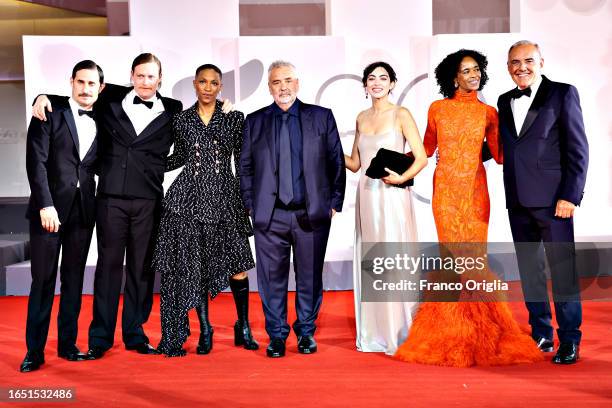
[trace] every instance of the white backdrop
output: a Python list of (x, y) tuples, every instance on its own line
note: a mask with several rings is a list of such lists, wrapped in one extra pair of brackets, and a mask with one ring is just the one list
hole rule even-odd
[[(236, 108), (247, 113), (272, 102), (267, 89), (266, 69), (269, 63), (280, 58), (292, 61), (297, 66), (301, 87), (299, 97), (307, 103), (317, 102), (334, 110), (345, 151), (351, 150), (356, 113), (369, 106), (359, 82), (354, 79), (368, 62), (381, 59), (390, 62), (397, 71), (399, 80), (393, 96), (412, 112), (422, 134), (425, 130), (427, 109), (432, 101), (439, 98), (433, 75), (434, 66), (447, 54), (461, 48), (474, 48), (488, 55), (490, 81), (481, 96), (488, 104), (495, 105), (499, 94), (513, 87), (505, 66), (507, 48), (516, 40), (526, 38), (541, 43), (545, 60), (544, 73), (554, 80), (568, 82), (577, 86), (580, 93), (591, 150), (591, 159), (584, 202), (576, 215), (576, 236), (584, 240), (604, 240), (612, 235), (610, 174), (612, 169), (610, 147), (612, 136), (612, 121), (610, 97), (612, 93), (612, 30), (609, 26), (612, 14), (612, 0), (587, 2), (520, 0), (520, 33), (505, 34), (453, 35), (431, 36), (431, 1), (408, 2), (396, 0), (378, 0), (376, 8), (388, 10), (384, 20), (371, 18), (371, 2), (367, 0), (335, 0), (330, 2), (329, 37), (240, 37), (238, 33), (238, 0), (214, 0), (205, 2), (206, 8), (197, 12), (196, 1), (131, 0), (130, 5), (131, 37), (24, 37), (24, 50), (27, 111), (34, 95), (43, 92), (69, 94), (68, 78), (72, 67), (80, 59), (91, 58), (103, 67), (108, 82), (127, 84), (132, 58), (140, 52), (152, 52), (159, 56), (163, 65), (163, 95), (180, 98), (187, 107), (195, 101), (190, 81), (196, 66), (212, 61), (224, 71), (224, 96), (235, 100)], [(351, 260), (354, 225), (354, 201), (357, 176), (349, 173), (345, 209), (334, 220), (327, 261)], [(507, 241), (511, 239), (504, 206), (501, 168), (492, 162), (487, 163), (491, 201), (490, 241)], [(436, 237), (430, 205), (432, 176), (435, 164), (432, 158), (428, 167), (417, 177), (414, 190), (420, 241), (435, 241)], [(211, 12), (214, 17), (201, 22), (201, 12)], [(95, 242), (88, 262), (95, 263)], [(167, 175), (166, 188), (178, 172)]]

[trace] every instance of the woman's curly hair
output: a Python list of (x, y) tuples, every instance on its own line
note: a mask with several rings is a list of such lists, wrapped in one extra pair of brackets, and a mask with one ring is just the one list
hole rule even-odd
[(435, 69), (435, 76), (441, 94), (445, 97), (450, 98), (454, 96), (456, 91), (454, 84), (461, 62), (465, 57), (472, 57), (478, 64), (481, 74), (480, 85), (478, 90), (482, 90), (488, 79), (488, 76), (486, 70), (488, 62), (486, 56), (477, 51), (473, 50), (462, 49), (446, 56)]

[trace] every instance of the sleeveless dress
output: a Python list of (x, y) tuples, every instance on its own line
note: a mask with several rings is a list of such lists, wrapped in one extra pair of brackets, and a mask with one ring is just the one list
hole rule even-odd
[[(498, 134), (498, 119), (496, 109), (479, 101), (476, 92), (464, 93), (457, 91), (453, 98), (436, 101), (430, 106), (424, 144), (427, 155), (431, 156), (438, 149), (439, 159), (434, 176), (434, 189), (432, 201), (433, 214), (440, 243), (481, 243), (486, 246), (490, 206), (485, 170), (482, 162), (481, 147), (485, 138), (495, 160), (500, 164), (503, 160)], [(422, 303), (416, 315), (407, 340), (397, 351), (395, 356), (404, 361), (435, 365), (462, 367), (477, 365), (488, 366), (541, 361), (543, 356), (530, 336), (523, 332), (513, 317), (507, 303), (481, 293), (466, 296), (489, 301), (433, 302)], [(479, 278), (488, 278), (494, 275), (486, 270)], [(460, 299), (467, 295), (462, 291)]]
[[(404, 189), (385, 184), (382, 180), (366, 177), (365, 172), (379, 149), (384, 148), (404, 153), (405, 137), (394, 128), (381, 134), (371, 135), (361, 134), (358, 146), (361, 164), (360, 178), (357, 191), (355, 212), (356, 218), (356, 228), (353, 269), (356, 328), (356, 346), (359, 351), (368, 352), (383, 352), (392, 356), (398, 347), (406, 338), (412, 319), (412, 315), (418, 303), (414, 302), (361, 302), (361, 268), (362, 242), (417, 242), (417, 232), (411, 196), (410, 187)], [(393, 122), (395, 126), (396, 107)]]

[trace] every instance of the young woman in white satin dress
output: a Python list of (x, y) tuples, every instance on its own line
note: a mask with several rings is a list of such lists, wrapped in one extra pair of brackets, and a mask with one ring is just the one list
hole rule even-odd
[[(358, 114), (354, 144), (350, 156), (345, 155), (346, 167), (354, 173), (361, 169), (356, 199), (356, 229), (353, 267), (357, 350), (365, 352), (383, 352), (392, 356), (406, 338), (418, 303), (389, 301), (363, 302), (361, 290), (361, 267), (362, 243), (387, 242), (417, 242), (417, 234), (410, 187), (398, 188), (390, 184), (401, 184), (415, 176), (427, 163), (427, 157), (413, 117), (407, 109), (396, 105), (389, 100), (389, 94), (397, 82), (396, 74), (391, 66), (384, 62), (374, 62), (364, 69), (362, 80), (366, 95), (372, 102), (372, 107)], [(406, 143), (415, 157), (414, 164), (401, 175), (387, 169), (389, 175), (381, 179), (371, 179), (364, 174), (380, 147), (400, 152), (406, 152)]]

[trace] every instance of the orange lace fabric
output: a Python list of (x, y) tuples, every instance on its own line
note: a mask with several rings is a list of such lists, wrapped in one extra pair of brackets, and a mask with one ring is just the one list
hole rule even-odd
[[(479, 101), (475, 92), (467, 94), (458, 91), (453, 98), (436, 101), (430, 106), (424, 143), (427, 155), (431, 157), (438, 148), (439, 159), (435, 172), (432, 205), (439, 241), (449, 243), (472, 242), (484, 244), (482, 249), (486, 251), (490, 207), (486, 175), (481, 156), (482, 144), (486, 137), (488, 146), (496, 162), (502, 163), (503, 156), (498, 134), (498, 117), (495, 109)], [(459, 299), (485, 300), (489, 301), (433, 302), (422, 303), (416, 315), (407, 340), (398, 348), (394, 358), (413, 363), (460, 367), (499, 365), (541, 361), (543, 356), (529, 335), (520, 328), (506, 303), (479, 293), (462, 293)], [(485, 270), (478, 278), (490, 278), (494, 275)], [(454, 277), (464, 281), (469, 274)]]
[(458, 91), (453, 98), (436, 101), (431, 105), (428, 115), (428, 124), (424, 140), (424, 145), (428, 156), (432, 156), (437, 147), (439, 154), (439, 161), (435, 170), (432, 206), (439, 242), (487, 242), (490, 207), (486, 174), (482, 163), (481, 150), (485, 136), (489, 148), (496, 162), (502, 164), (503, 156), (498, 133), (498, 116), (494, 108), (479, 101), (476, 92), (462, 93)]

